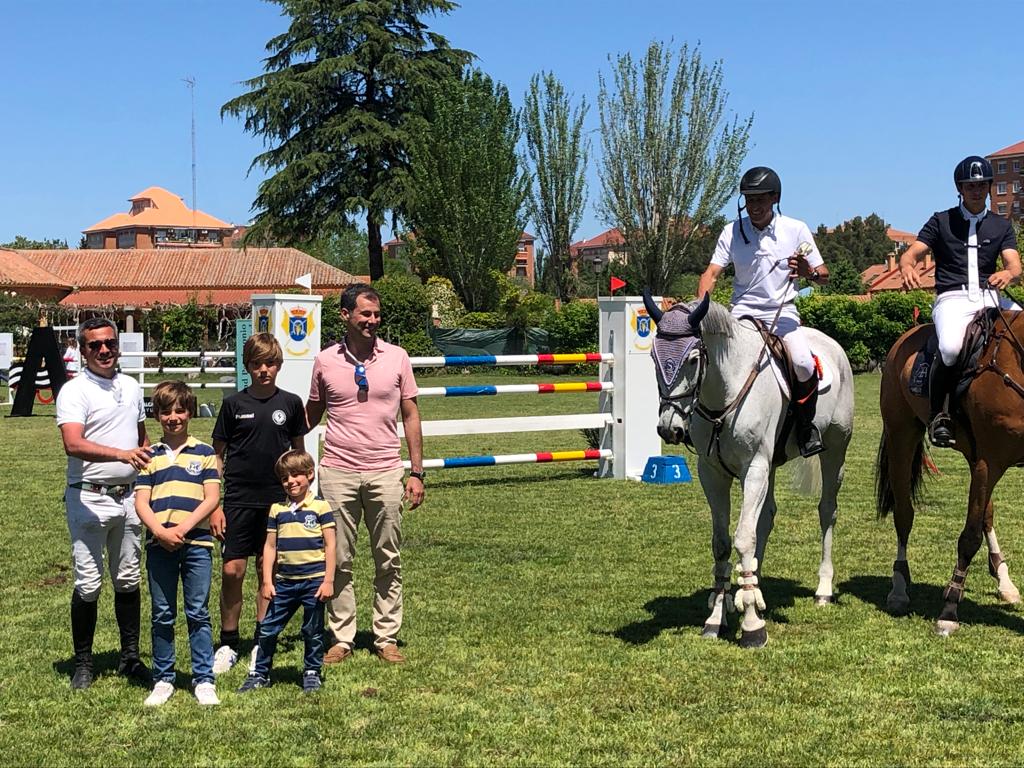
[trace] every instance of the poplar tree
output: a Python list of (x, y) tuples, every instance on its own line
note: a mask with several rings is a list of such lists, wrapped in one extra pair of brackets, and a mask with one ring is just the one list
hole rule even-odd
[(570, 247), (584, 211), (587, 195), (585, 178), (589, 152), (589, 142), (583, 131), (583, 124), (589, 108), (584, 97), (574, 109), (569, 95), (552, 72), (533, 76), (525, 98), (523, 120), (527, 151), (533, 178), (528, 199), (528, 213), (546, 247), (542, 269), (543, 287), (564, 301), (573, 298), (576, 292)]
[(457, 74), (472, 57), (469, 53), (451, 48), (444, 37), (428, 30), (423, 17), (451, 12), (457, 5), (449, 0), (274, 0), (290, 20), (288, 29), (268, 42), (263, 74), (243, 82), (248, 91), (225, 104), (220, 114), (243, 118), (245, 131), (263, 137), (266, 148), (251, 164), (271, 174), (260, 184), (253, 208), (255, 215), (249, 241), (298, 244), (353, 228), (355, 215), (365, 214), (370, 276), (374, 281), (383, 275), (382, 225), (388, 212), (398, 217), (404, 209), (410, 115), (416, 92), (438, 80)]
[(608, 224), (618, 227), (624, 238), (628, 255), (627, 275), (632, 285), (650, 288), (654, 293), (667, 291), (686, 263), (687, 255), (695, 241), (705, 236), (706, 228), (735, 192), (753, 117), (724, 119), (728, 95), (722, 86), (723, 73), (721, 60), (706, 66), (698, 50), (683, 45), (677, 57), (661, 43), (652, 42), (639, 66), (628, 53), (609, 60), (612, 71), (611, 82), (599, 75), (599, 107), (603, 156), (600, 172), (602, 187), (599, 209)]

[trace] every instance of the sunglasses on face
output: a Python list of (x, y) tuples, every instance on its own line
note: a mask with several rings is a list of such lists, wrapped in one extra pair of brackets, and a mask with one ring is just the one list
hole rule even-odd
[(363, 392), (368, 391), (368, 381), (367, 379), (365, 365), (361, 364), (355, 365), (354, 374), (355, 382), (359, 390)]
[(118, 341), (115, 337), (110, 339), (102, 339), (89, 341), (86, 345), (91, 352), (98, 352), (104, 347), (112, 351), (118, 351)]

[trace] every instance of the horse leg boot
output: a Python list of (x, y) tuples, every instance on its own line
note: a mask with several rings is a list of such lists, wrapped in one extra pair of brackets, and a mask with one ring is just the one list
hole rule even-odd
[(818, 381), (817, 376), (813, 375), (806, 381), (796, 381), (794, 385), (795, 390), (793, 403), (795, 408), (798, 446), (802, 457), (808, 458), (822, 452), (824, 448), (820, 434), (814, 422), (818, 393)]
[(759, 586), (757, 558), (751, 558), (751, 563), (746, 567), (741, 563), (736, 566), (738, 573), (735, 600), (735, 610), (743, 612), (739, 645), (745, 648), (760, 648), (767, 644), (766, 623), (761, 614), (767, 608)]
[(952, 426), (952, 421), (946, 408), (946, 401), (955, 382), (956, 370), (944, 364), (940, 355), (936, 354), (932, 362), (930, 374), (929, 389), (930, 409), (928, 435), (930, 442), (936, 447), (952, 447), (955, 443)]
[(1007, 563), (1002, 555), (994, 529), (990, 528), (985, 533), (986, 540), (989, 550), (989, 573), (997, 582), (997, 593), (1000, 600), (1009, 604), (1020, 604), (1021, 596), (1019, 591), (1009, 576)]

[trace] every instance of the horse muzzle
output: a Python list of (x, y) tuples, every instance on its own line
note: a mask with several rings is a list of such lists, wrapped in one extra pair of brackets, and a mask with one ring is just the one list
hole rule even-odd
[(661, 415), (658, 422), (657, 431), (662, 440), (669, 444), (676, 445), (685, 442), (689, 431), (689, 419), (682, 419), (676, 411), (667, 408)]

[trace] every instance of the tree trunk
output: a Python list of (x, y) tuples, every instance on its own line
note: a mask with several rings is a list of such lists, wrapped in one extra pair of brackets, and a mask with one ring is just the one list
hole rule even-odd
[(371, 282), (378, 280), (384, 276), (383, 253), (381, 233), (382, 217), (373, 211), (367, 211), (367, 223), (369, 266), (370, 278)]

